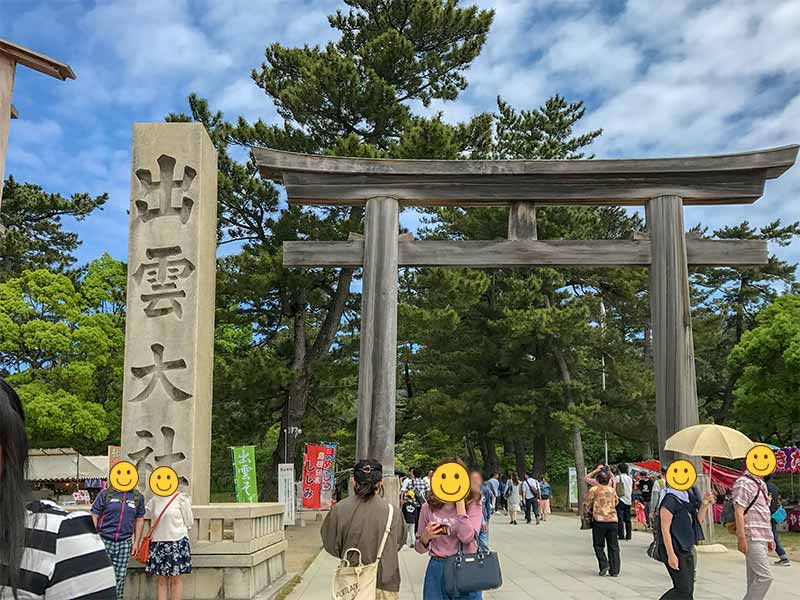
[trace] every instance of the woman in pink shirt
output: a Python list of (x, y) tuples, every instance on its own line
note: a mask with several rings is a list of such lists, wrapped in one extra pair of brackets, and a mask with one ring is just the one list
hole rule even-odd
[[(424, 581), (423, 600), (478, 600), (482, 597), (480, 591), (452, 597), (446, 593), (444, 582), (444, 559), (458, 553), (459, 543), (463, 544), (463, 553), (477, 553), (476, 537), (480, 530), (482, 522), (481, 494), (471, 490), (466, 499), (458, 502), (442, 502), (431, 493), (421, 510), (416, 545), (416, 550), (421, 554), (429, 553), (430, 559)], [(442, 464), (455, 462), (464, 466), (462, 459), (452, 458), (442, 462)]]

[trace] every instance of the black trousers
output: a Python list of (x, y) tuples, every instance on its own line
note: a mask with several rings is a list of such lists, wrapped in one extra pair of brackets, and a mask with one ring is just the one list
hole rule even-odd
[(666, 562), (665, 564), (673, 584), (673, 588), (661, 596), (660, 600), (693, 600), (695, 564), (695, 559), (691, 552), (684, 552), (676, 548), (675, 551), (679, 561), (679, 566), (678, 570), (673, 570)]
[[(616, 575), (620, 573), (621, 564), (618, 538), (617, 523), (613, 522), (604, 522), (594, 521), (592, 527), (593, 546), (597, 558), (600, 570), (609, 569), (610, 575)], [(606, 554), (606, 546), (608, 551), (608, 557)]]
[(524, 509), (526, 522), (531, 523), (531, 510), (535, 516), (537, 523), (540, 519), (538, 504), (538, 498), (533, 498), (531, 499), (526, 499)]
[(618, 538), (621, 539), (630, 540), (632, 536), (631, 506), (621, 501), (617, 503), (618, 527)]

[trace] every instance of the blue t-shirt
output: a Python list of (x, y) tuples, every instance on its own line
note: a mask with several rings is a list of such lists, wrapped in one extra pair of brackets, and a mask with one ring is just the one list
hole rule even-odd
[(133, 537), (136, 519), (145, 517), (145, 507), (143, 495), (138, 492), (120, 492), (111, 488), (106, 488), (99, 493), (92, 506), (92, 513), (98, 516), (97, 530), (101, 538), (112, 541), (123, 541)]

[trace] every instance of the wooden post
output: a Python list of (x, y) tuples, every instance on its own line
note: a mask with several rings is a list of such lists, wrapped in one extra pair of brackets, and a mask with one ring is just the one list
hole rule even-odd
[(385, 477), (392, 477), (394, 472), (397, 330), (399, 208), (397, 199), (387, 197), (375, 197), (366, 201), (365, 234), (359, 374), (359, 405), (357, 439), (357, 459), (372, 458), (382, 463)]
[(14, 83), (16, 62), (11, 58), (0, 53), (0, 208), (2, 208), (2, 195), (4, 180), (4, 170), (5, 166), (8, 142), (9, 128), (11, 116), (11, 105)]
[(508, 231), (508, 240), (538, 240), (536, 216), (536, 208), (534, 203), (526, 202), (513, 202), (509, 208)]
[(686, 239), (684, 232), (683, 201), (680, 196), (664, 195), (649, 200), (646, 209), (647, 223), (650, 234), (652, 258), (650, 273), (650, 297), (653, 334), (654, 367), (656, 394), (656, 411), (661, 461), (667, 463), (676, 457), (663, 450), (667, 438), (676, 432), (699, 422), (690, 307)]

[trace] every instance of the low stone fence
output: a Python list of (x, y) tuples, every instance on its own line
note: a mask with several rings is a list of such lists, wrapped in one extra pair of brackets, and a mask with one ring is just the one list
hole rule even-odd
[[(283, 517), (283, 505), (278, 503), (256, 503), (252, 504), (221, 503), (193, 506), (194, 526), (190, 532), (192, 551), (193, 573), (184, 577), (183, 598), (201, 600), (249, 600), (265, 589), (280, 582), (286, 576), (286, 555), (287, 543), (284, 536)], [(143, 565), (131, 560), (125, 592), (125, 600), (150, 600), (156, 598), (156, 578), (145, 576)], [(146, 519), (145, 534), (151, 524)]]

